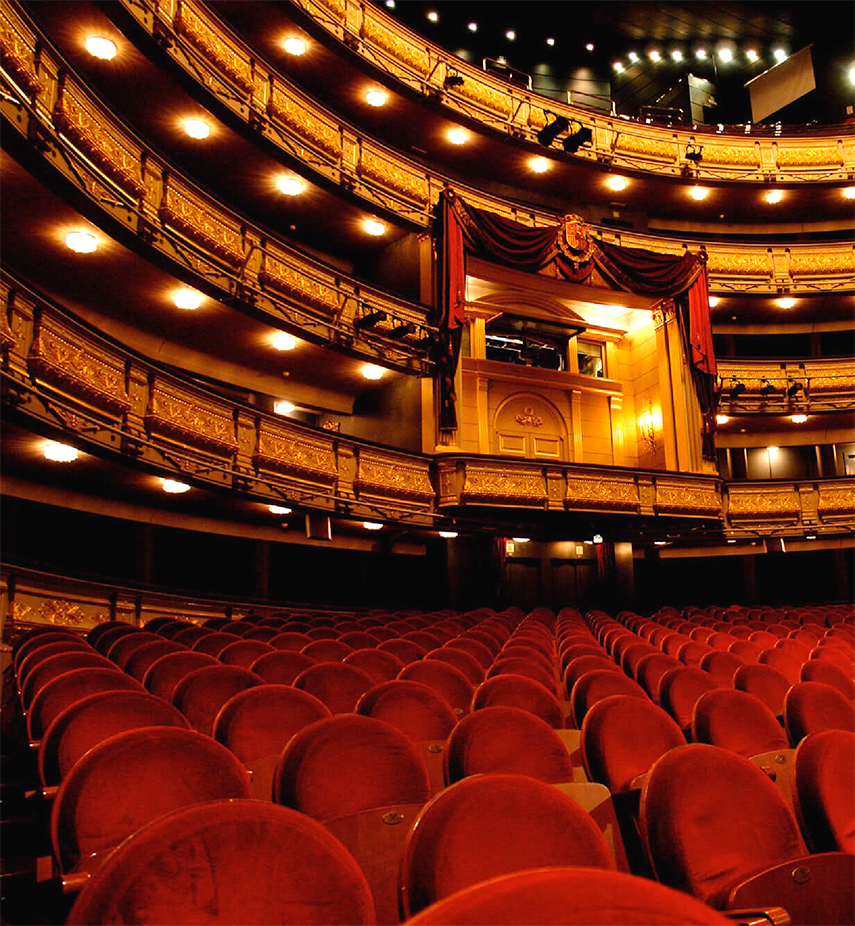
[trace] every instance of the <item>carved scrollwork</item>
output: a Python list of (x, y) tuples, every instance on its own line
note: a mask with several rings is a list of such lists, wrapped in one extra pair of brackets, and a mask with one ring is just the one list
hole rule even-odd
[(482, 502), (496, 504), (540, 505), (546, 503), (548, 497), (545, 477), (541, 468), (481, 466), (467, 463), (461, 499), (470, 502)]
[(368, 452), (362, 452), (359, 456), (359, 463), (355, 485), (360, 494), (368, 495), (411, 499), (426, 504), (434, 498), (434, 491), (430, 478), (428, 466), (407, 462), (390, 456), (384, 457)]
[(656, 479), (654, 508), (659, 513), (706, 515), (719, 518), (723, 517), (721, 496), (718, 487), (712, 484), (690, 483)]
[(148, 408), (143, 421), (150, 433), (162, 435), (194, 449), (200, 449), (220, 456), (233, 457), (239, 448), (235, 436), (233, 415), (227, 408), (220, 409), (212, 403), (206, 407), (199, 398), (176, 388), (167, 388), (157, 382), (151, 389)]
[(728, 517), (733, 521), (766, 521), (770, 520), (787, 521), (794, 521), (799, 518), (800, 506), (798, 494), (793, 487), (744, 487), (731, 485), (729, 489)]
[(587, 509), (638, 512), (640, 505), (637, 485), (632, 477), (615, 477), (598, 474), (587, 475), (568, 473), (565, 496), (565, 506), (570, 509)]
[(295, 476), (328, 485), (336, 481), (338, 475), (335, 452), (331, 441), (325, 442), (296, 432), (290, 432), (282, 428), (278, 428), (263, 420), (259, 426), (257, 448), (253, 456), (253, 463), (256, 468)]

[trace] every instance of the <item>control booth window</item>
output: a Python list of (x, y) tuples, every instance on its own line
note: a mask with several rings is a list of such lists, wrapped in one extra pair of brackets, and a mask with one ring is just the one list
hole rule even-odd
[(534, 319), (509, 316), (503, 316), (489, 324), (486, 334), (486, 359), (558, 371), (566, 370), (566, 358), (568, 341), (581, 329)]
[(605, 373), (604, 369), (603, 348), (603, 344), (596, 343), (588, 341), (577, 340), (576, 345), (576, 349), (578, 364), (578, 369), (580, 374), (598, 377), (604, 377)]

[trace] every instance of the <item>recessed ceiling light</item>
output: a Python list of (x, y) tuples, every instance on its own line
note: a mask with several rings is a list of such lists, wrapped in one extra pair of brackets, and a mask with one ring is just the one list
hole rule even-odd
[(707, 52), (705, 48), (698, 48), (695, 53), (696, 57), (700, 60), (703, 60), (707, 58)]
[(623, 62), (617, 61), (613, 63), (613, 69), (618, 73), (622, 73), (624, 70)]
[(772, 204), (776, 204), (782, 201), (783, 197), (782, 191), (777, 189), (766, 191), (765, 196), (767, 203)]
[(395, 9), (396, 5), (396, 0), (385, 0), (385, 4), (387, 8), (391, 9)]
[(719, 414), (716, 417), (716, 423), (720, 425), (727, 424), (730, 419), (727, 415)]
[(547, 37), (546, 40), (546, 44), (551, 47), (555, 45), (555, 39), (552, 37)]
[(746, 56), (750, 62), (755, 62), (759, 59), (759, 55), (755, 49), (751, 48), (751, 49), (746, 50)]
[(855, 85), (855, 66), (851, 66), (849, 70), (848, 75), (850, 84)]
[(280, 192), (288, 196), (296, 196), (301, 194), (304, 190), (304, 185), (302, 181), (294, 177), (283, 176), (277, 179), (277, 186)]
[(683, 52), (679, 49), (673, 49), (670, 54), (673, 61), (678, 62), (683, 61)]
[(855, 200), (855, 187), (847, 187), (842, 190), (842, 194), (846, 199), (851, 200)]
[(529, 168), (534, 172), (540, 174), (547, 172), (550, 165), (548, 159), (541, 157), (535, 157), (528, 160)]
[(516, 34), (515, 30), (508, 29), (505, 34), (506, 39), (513, 42), (516, 38)]
[(637, 53), (633, 51), (628, 53), (628, 57), (631, 62), (635, 63), (639, 61), (639, 57)]
[(651, 61), (655, 62), (659, 62), (661, 59), (661, 55), (658, 50), (654, 49), (649, 52), (649, 57)]
[(726, 542), (729, 544), (735, 544), (737, 541), (734, 539), (728, 539)]
[(363, 226), (365, 232), (370, 235), (376, 237), (384, 235), (386, 231), (386, 224), (376, 219), (367, 219)]
[(295, 56), (302, 56), (306, 51), (307, 47), (304, 40), (295, 36), (286, 38), (283, 45), (285, 51), (289, 54)]
[(815, 534), (807, 534), (805, 538), (807, 540), (813, 540), (817, 539), (817, 535)]
[(201, 307), (202, 301), (202, 295), (196, 291), (189, 289), (182, 289), (173, 293), (173, 301), (176, 307), (183, 310), (195, 310)]
[(452, 531), (439, 531), (439, 537), (446, 539), (453, 539), (458, 537), (458, 532)]
[(792, 297), (782, 297), (777, 300), (778, 306), (783, 309), (792, 309), (795, 305), (795, 299)]
[(117, 55), (117, 47), (115, 43), (106, 37), (95, 35), (87, 36), (86, 43), (86, 48), (90, 55), (103, 60), (111, 60)]
[(774, 57), (779, 63), (784, 61), (787, 56), (786, 51), (782, 48), (776, 48), (773, 52)]
[(694, 186), (689, 190), (689, 194), (694, 201), (702, 201), (707, 198), (710, 192), (708, 188), (698, 186)]
[(770, 446), (766, 447), (767, 452), (771, 453), (769, 454), (775, 453), (779, 450), (779, 446)]
[(469, 134), (463, 127), (451, 127), (447, 133), (447, 138), (453, 145), (463, 145), (469, 140)]
[(286, 400), (278, 400), (274, 402), (274, 413), (281, 415), (287, 415), (295, 411), (296, 407), (294, 404)]
[(478, 31), (478, 25), (475, 21), (467, 23), (467, 28), (470, 32), (474, 33)]
[(363, 377), (369, 380), (380, 380), (383, 376), (385, 372), (384, 368), (381, 367), (374, 364), (365, 364), (362, 368), (361, 373)]
[(719, 303), (721, 299), (717, 296), (711, 295), (709, 298), (709, 303), (710, 307), (716, 307)]
[(195, 139), (203, 139), (208, 137), (210, 133), (210, 126), (205, 120), (194, 118), (184, 119), (183, 126), (184, 130), (187, 135)]
[(272, 337), (271, 342), (272, 346), (277, 350), (285, 352), (295, 349), (298, 340), (293, 336), (285, 332), (278, 332)]
[(526, 537), (511, 537), (512, 541), (516, 543), (526, 543), (530, 542), (530, 538)]
[(658, 546), (662, 546), (667, 545), (667, 541), (654, 541), (654, 545)]
[(374, 531), (383, 529), (384, 525), (382, 523), (366, 521), (363, 524), (364, 529)]
[(795, 414), (791, 416), (791, 420), (793, 423), (800, 424), (804, 423), (808, 420), (808, 416), (804, 414)]
[(65, 239), (65, 243), (68, 248), (77, 253), (92, 253), (96, 251), (98, 246), (97, 238), (93, 234), (83, 231), (73, 231), (66, 234)]
[(59, 442), (49, 441), (44, 444), (42, 452), (45, 458), (53, 462), (66, 463), (72, 462), (78, 459), (79, 451), (73, 447)]
[(439, 21), (439, 15), (437, 11), (432, 10), (427, 12), (426, 16), (429, 21), (435, 23)]
[(627, 188), (629, 181), (624, 177), (616, 175), (611, 175), (605, 180), (606, 184), (612, 191), (619, 192)]
[(162, 487), (163, 491), (169, 494), (183, 494), (190, 490), (190, 485), (171, 479), (162, 479)]
[(595, 47), (594, 44), (589, 42), (590, 43), (587, 43), (585, 47), (588, 52), (593, 52)]
[(274, 505), (270, 505), (269, 510), (272, 514), (279, 515), (288, 515), (292, 513), (292, 509), (291, 508)]
[(366, 93), (365, 98), (368, 104), (374, 107), (381, 107), (385, 105), (388, 99), (387, 95), (384, 91), (377, 89), (372, 89)]
[(733, 53), (731, 49), (727, 47), (719, 48), (718, 55), (719, 59), (725, 63), (730, 63), (733, 59)]

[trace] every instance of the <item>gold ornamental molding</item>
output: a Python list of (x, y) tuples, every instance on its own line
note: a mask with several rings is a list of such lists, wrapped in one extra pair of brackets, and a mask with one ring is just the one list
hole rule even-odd
[(495, 464), (481, 464), (477, 462), (466, 462), (465, 479), (460, 499), (464, 503), (486, 504), (508, 506), (545, 507), (548, 497), (545, 474), (542, 467), (532, 467)]
[(705, 516), (722, 518), (722, 500), (719, 486), (711, 482), (704, 483), (687, 481), (676, 481), (656, 476), (654, 509), (656, 513), (682, 515)]
[(259, 422), (256, 449), (252, 458), (253, 464), (258, 470), (274, 472), (327, 485), (333, 484), (339, 478), (333, 441), (295, 433), (285, 425), (277, 426), (271, 422), (264, 420)]
[(851, 481), (847, 483), (819, 484), (819, 499), (817, 507), (818, 514), (822, 521), (832, 523), (839, 521), (851, 523), (855, 517), (855, 482)]
[(784, 486), (770, 485), (740, 485), (731, 483), (728, 488), (728, 505), (727, 516), (731, 523), (774, 521), (784, 523), (794, 523), (798, 521), (801, 508), (798, 489), (795, 485), (789, 484)]
[(622, 475), (584, 474), (577, 475), (567, 472), (566, 479), (565, 505), (570, 510), (590, 510), (623, 511), (639, 513), (641, 506), (638, 485), (634, 477)]
[[(475, 119), (497, 131), (535, 143), (537, 132), (546, 124), (548, 111), (591, 129), (594, 143), (574, 154), (578, 159), (677, 177), (688, 163), (684, 157), (688, 146), (704, 145), (703, 160), (695, 166), (698, 179), (752, 182), (765, 180), (811, 182), (847, 179), (855, 167), (855, 138), (851, 127), (835, 126), (793, 136), (728, 132), (651, 125), (547, 98), (494, 76), (450, 54), (410, 30), (368, 0), (290, 0), (328, 33), (368, 62), (412, 90), (441, 103), (449, 112)], [(443, 85), (448, 74), (460, 75), (463, 84), (448, 89)]]
[(435, 492), (430, 477), (430, 468), (427, 462), (420, 465), (401, 459), (395, 460), (388, 454), (382, 454), (369, 450), (360, 450), (359, 455), (357, 475), (354, 485), (360, 497), (401, 499), (426, 505), (434, 500)]
[(218, 456), (229, 458), (237, 453), (238, 445), (235, 433), (234, 413), (232, 407), (214, 401), (211, 395), (204, 395), (173, 383), (156, 382), (150, 387), (148, 407), (145, 414), (144, 423), (150, 434), (160, 436)]

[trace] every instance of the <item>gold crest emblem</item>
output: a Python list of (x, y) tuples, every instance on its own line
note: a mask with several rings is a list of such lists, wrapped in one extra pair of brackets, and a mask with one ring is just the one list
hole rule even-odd
[(559, 248), (565, 256), (575, 263), (582, 263), (590, 260), (593, 250), (593, 246), (587, 225), (579, 215), (564, 215), (563, 224), (558, 239)]

